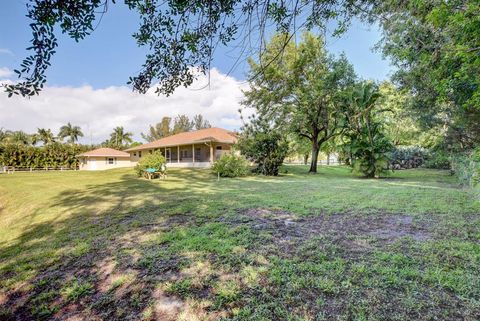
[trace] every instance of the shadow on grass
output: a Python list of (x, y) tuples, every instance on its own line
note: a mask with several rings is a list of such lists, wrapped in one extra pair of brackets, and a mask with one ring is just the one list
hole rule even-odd
[[(63, 319), (77, 316), (82, 319), (114, 319), (135, 318), (171, 320), (180, 312), (198, 314), (204, 307), (190, 304), (174, 295), (168, 295), (169, 285), (175, 289), (175, 283), (181, 270), (196, 264), (211, 265), (208, 261), (215, 258), (205, 256), (202, 251), (203, 245), (193, 246), (186, 255), (180, 248), (177, 252), (168, 249), (161, 238), (178, 230), (190, 233), (189, 227), (200, 228), (201, 232), (193, 242), (210, 242), (209, 235), (219, 233), (218, 238), (224, 233), (227, 240), (218, 247), (228, 247), (218, 254), (229, 256), (232, 248), (246, 244), (246, 239), (239, 239), (230, 233), (224, 226), (206, 223), (207, 219), (213, 217), (206, 206), (204, 214), (192, 213), (195, 208), (201, 206), (207, 192), (213, 195), (219, 192), (213, 185), (204, 182), (204, 174), (190, 179), (187, 195), (180, 184), (175, 188), (170, 187), (183, 178), (170, 178), (168, 188), (164, 187), (161, 181), (148, 181), (125, 175), (119, 181), (102, 184), (92, 184), (81, 190), (67, 190), (59, 194), (49, 210), (68, 211), (71, 215), (62, 215), (52, 222), (36, 224), (23, 231), (21, 235), (0, 250), (0, 259), (5, 263), (0, 275), (2, 288), (14, 288), (0, 296), (0, 320), (22, 320), (40, 318), (54, 318)], [(209, 286), (203, 286), (188, 295), (206, 299), (211, 297)], [(213, 315), (221, 315), (222, 303), (216, 302)], [(225, 269), (234, 268), (226, 262)], [(42, 214), (37, 211), (32, 216)], [(236, 262), (232, 255), (231, 262)]]

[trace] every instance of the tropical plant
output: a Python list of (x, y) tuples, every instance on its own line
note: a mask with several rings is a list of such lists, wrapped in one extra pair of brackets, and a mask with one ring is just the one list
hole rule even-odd
[(249, 165), (247, 161), (243, 156), (237, 155), (233, 153), (225, 153), (219, 159), (215, 161), (212, 167), (212, 172), (222, 177), (239, 177), (248, 175), (249, 171)]
[(55, 142), (55, 137), (53, 133), (50, 129), (38, 128), (36, 134), (34, 134), (35, 138), (35, 141), (40, 141), (45, 145), (47, 145)]
[(352, 92), (348, 100), (346, 107), (346, 116), (348, 120), (348, 130), (345, 134), (349, 141), (345, 146), (349, 154), (352, 155), (352, 164), (354, 172), (361, 173), (365, 176), (378, 178), (387, 171), (389, 162), (388, 154), (391, 150), (393, 146), (384, 133), (382, 124), (377, 121), (376, 116), (383, 111), (377, 109), (376, 103), (380, 96), (377, 86), (370, 82), (363, 82), (356, 87)]
[(288, 143), (284, 134), (279, 130), (272, 128), (268, 122), (261, 119), (253, 119), (251, 123), (245, 126), (237, 143), (237, 146), (241, 152), (245, 157), (256, 165), (254, 172), (265, 175), (273, 176), (277, 176), (279, 172), (279, 169), (288, 153)]
[(172, 131), (173, 134), (183, 133), (181, 132), (187, 132), (191, 131), (194, 127), (194, 123), (190, 120), (188, 116), (183, 114), (184, 115), (177, 115), (179, 116), (175, 117)]
[(78, 138), (84, 136), (79, 126), (73, 126), (69, 121), (68, 124), (61, 127), (59, 131), (58, 137), (63, 140), (64, 138), (68, 137), (70, 143), (73, 144), (78, 141)]
[(161, 121), (154, 126), (150, 125), (148, 133), (144, 134), (145, 133), (141, 133), (142, 138), (149, 142), (150, 142), (172, 135), (171, 127), (171, 118), (169, 117), (163, 117)]
[(122, 147), (125, 144), (130, 143), (134, 140), (132, 140), (133, 133), (129, 132), (125, 132), (124, 128), (121, 126), (119, 126), (114, 128), (112, 133), (110, 135), (110, 142), (115, 146), (118, 148)]
[(204, 129), (206, 128), (210, 128), (211, 126), (210, 122), (203, 117), (203, 115), (199, 114), (198, 114), (193, 117), (193, 128), (196, 130)]
[(150, 168), (154, 169), (158, 172), (166, 173), (166, 158), (162, 155), (160, 151), (155, 151), (154, 153), (148, 154), (141, 158), (137, 165), (136, 165), (134, 169), (138, 176), (141, 177), (147, 175), (145, 170)]

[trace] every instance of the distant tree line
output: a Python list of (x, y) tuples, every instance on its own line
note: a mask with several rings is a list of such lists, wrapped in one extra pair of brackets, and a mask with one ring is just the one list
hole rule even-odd
[[(75, 156), (86, 151), (101, 147), (107, 147), (121, 150), (141, 144), (142, 143), (133, 141), (133, 133), (128, 131), (123, 126), (118, 126), (114, 128), (108, 138), (100, 144), (86, 145), (77, 143), (80, 138), (85, 136), (80, 126), (72, 125), (70, 122), (60, 128), (57, 135), (50, 129), (42, 128), (38, 128), (35, 133), (30, 134), (21, 130), (13, 131), (0, 128), (0, 166), (8, 166), (28, 168), (61, 167), (67, 167), (74, 168), (78, 166), (78, 160)], [(142, 137), (150, 141), (171, 135), (182, 132), (211, 127), (209, 121), (199, 114), (194, 116), (191, 121), (186, 115), (180, 115), (175, 118), (171, 127), (171, 117), (164, 117), (161, 122), (149, 127), (149, 134), (146, 135), (142, 133)]]
[(149, 142), (157, 140), (165, 137), (183, 132), (188, 132), (194, 130), (198, 130), (208, 128), (212, 127), (211, 126), (210, 122), (203, 117), (203, 115), (199, 114), (195, 115), (192, 120), (186, 115), (182, 114), (175, 117), (172, 124), (172, 117), (163, 117), (161, 121), (154, 125), (150, 125), (149, 129), (147, 133), (141, 133), (142, 138)]

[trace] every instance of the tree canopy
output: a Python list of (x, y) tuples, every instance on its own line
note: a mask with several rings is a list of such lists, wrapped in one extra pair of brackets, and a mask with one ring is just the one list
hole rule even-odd
[[(250, 89), (244, 92), (246, 98), (243, 103), (247, 106), (254, 108), (261, 117), (276, 120), (278, 126), (282, 126), (299, 136), (309, 140), (312, 152), (310, 172), (315, 173), (317, 169), (318, 154), (323, 144), (340, 133), (344, 125), (344, 117), (342, 107), (343, 97), (346, 93), (355, 83), (356, 77), (352, 66), (343, 55), (337, 58), (328, 54), (324, 47), (323, 39), (315, 36), (311, 33), (305, 33), (300, 43), (289, 42), (285, 48), (282, 57), (266, 65), (277, 52), (279, 47), (283, 46), (284, 40), (289, 38), (289, 34), (277, 34), (267, 46), (265, 52), (259, 57), (258, 61), (250, 60)], [(259, 74), (260, 68), (264, 71)]]

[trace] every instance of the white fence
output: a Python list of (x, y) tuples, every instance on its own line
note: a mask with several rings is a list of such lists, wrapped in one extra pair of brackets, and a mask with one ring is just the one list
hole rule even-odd
[(75, 171), (79, 169), (77, 168), (73, 168), (65, 166), (63, 168), (62, 166), (58, 167), (24, 167), (4, 166), (0, 166), (0, 173), (12, 174), (16, 172), (35, 172), (56, 171)]

